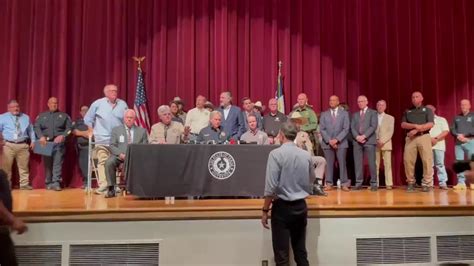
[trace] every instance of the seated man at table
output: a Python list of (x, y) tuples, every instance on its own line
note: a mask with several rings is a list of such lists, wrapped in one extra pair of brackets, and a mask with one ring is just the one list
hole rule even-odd
[(157, 111), (161, 122), (158, 123), (152, 126), (151, 131), (149, 138), (149, 143), (154, 144), (178, 144), (183, 143), (187, 141), (189, 136), (190, 130), (189, 126), (185, 127), (180, 123), (172, 120), (173, 117), (171, 111), (170, 107), (167, 105), (161, 105)]
[(222, 113), (218, 111), (213, 111), (210, 115), (210, 124), (209, 126), (202, 129), (199, 134), (198, 137), (197, 141), (200, 143), (211, 144), (222, 144), (228, 140), (230, 136), (227, 136), (221, 125), (222, 119)]
[(108, 190), (105, 196), (107, 198), (115, 197), (116, 193), (115, 187), (116, 185), (116, 170), (119, 165), (124, 162), (126, 152), (128, 144), (144, 144), (148, 143), (147, 133), (145, 129), (141, 127), (135, 126), (136, 114), (132, 108), (125, 111), (124, 118), (124, 126), (118, 126), (112, 129), (111, 134), (111, 139), (109, 148), (111, 154), (105, 164), (105, 169), (108, 185)]
[(241, 137), (241, 144), (242, 142), (249, 143), (254, 143), (259, 145), (266, 144), (264, 145), (269, 144), (269, 141), (268, 136), (265, 132), (261, 131), (258, 127), (257, 117), (253, 114), (249, 114), (247, 117), (248, 129)]

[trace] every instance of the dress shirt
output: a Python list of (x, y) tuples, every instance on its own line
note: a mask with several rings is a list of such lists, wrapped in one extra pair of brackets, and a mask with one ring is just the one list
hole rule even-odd
[[(2, 133), (3, 137), (6, 141), (13, 142), (23, 142), (29, 139), (33, 142), (37, 139), (36, 138), (32, 124), (31, 124), (29, 116), (21, 112), (18, 116), (13, 115), (9, 112), (0, 115), (0, 132)], [(19, 127), (17, 131), (16, 120), (17, 116), (18, 118)]]
[(193, 108), (187, 113), (186, 118), (185, 126), (189, 126), (192, 134), (196, 134), (197, 136), (201, 130), (209, 125), (210, 112), (206, 109), (204, 108), (198, 109), (200, 108)]

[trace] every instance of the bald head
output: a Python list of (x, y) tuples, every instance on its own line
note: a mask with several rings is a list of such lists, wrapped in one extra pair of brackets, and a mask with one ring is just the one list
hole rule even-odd
[(461, 112), (464, 114), (462, 115), (466, 115), (470, 112), (471, 108), (471, 104), (469, 100), (467, 99), (462, 99), (464, 100), (461, 100), (460, 104)]
[(304, 93), (300, 93), (297, 98), (297, 102), (299, 107), (304, 107), (308, 102), (308, 98), (306, 94)]
[(418, 107), (422, 105), (423, 100), (423, 96), (421, 92), (417, 91), (416, 91), (412, 93), (412, 98), (411, 96), (412, 102), (412, 104), (416, 107)]
[(58, 109), (58, 99), (55, 97), (51, 97), (50, 99), (49, 97), (47, 104), (50, 112), (56, 112)]
[(340, 102), (339, 101), (339, 97), (335, 95), (331, 95), (333, 96), (330, 96), (329, 101), (329, 105), (331, 109), (334, 109), (338, 107)]

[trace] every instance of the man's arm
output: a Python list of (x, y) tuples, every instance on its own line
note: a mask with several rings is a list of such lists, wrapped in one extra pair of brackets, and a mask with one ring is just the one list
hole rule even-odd
[(123, 153), (122, 152), (118, 147), (119, 143), (119, 135), (118, 130), (112, 130), (111, 135), (110, 145), (109, 147), (111, 154), (116, 155), (114, 156), (118, 156)]
[(343, 130), (338, 134), (336, 138), (339, 141), (337, 142), (342, 142), (343, 139), (347, 137), (347, 135), (349, 132), (350, 127), (349, 116), (348, 112), (345, 111), (340, 114), (343, 115)]
[(386, 131), (387, 129), (387, 134), (378, 140), (380, 141), (384, 144), (388, 142), (388, 141), (392, 139), (394, 132), (394, 117), (386, 115), (387, 116), (383, 118), (385, 119), (385, 118), (389, 119), (388, 123), (386, 124), (388, 125)]
[(280, 175), (280, 168), (278, 164), (276, 156), (271, 152), (268, 159), (266, 171), (264, 198), (264, 202), (262, 210), (262, 215), (261, 222), (264, 228), (269, 229), (268, 220), (268, 213), (270, 209), (272, 202), (275, 196), (275, 192), (279, 181)]
[(350, 129), (353, 136), (355, 137), (359, 136), (357, 121), (356, 121), (358, 113), (354, 113), (352, 116), (352, 119), (350, 121)]
[(17, 218), (10, 212), (8, 210), (5, 206), (1, 200), (0, 202), (0, 220), (3, 222), (1, 223), (7, 225), (10, 227), (19, 234), (26, 232), (28, 228), (27, 227), (23, 221)]
[(329, 143), (330, 139), (329, 135), (327, 131), (327, 128), (324, 117), (324, 112), (322, 115), (321, 113), (320, 124), (320, 133), (324, 142), (327, 143)]
[(364, 135), (367, 140), (373, 134), (374, 134), (376, 129), (377, 129), (378, 124), (378, 120), (376, 112), (374, 111), (375, 112), (371, 112), (371, 114), (369, 126), (366, 130), (363, 135)]
[(241, 135), (245, 133), (246, 129), (245, 130), (245, 125), (244, 118), (242, 113), (239, 109), (235, 109), (238, 111), (238, 123), (237, 136), (235, 136), (239, 139), (241, 136)]
[[(39, 115), (36, 119), (35, 124), (34, 122), (33, 130), (34, 134), (37, 134), (35, 135), (39, 138), (42, 138), (43, 136), (41, 128), (41, 120)], [(30, 125), (31, 127), (31, 124)], [(31, 139), (31, 136), (30, 137)]]
[(308, 108), (309, 113), (308, 122), (307, 130), (309, 131), (313, 131), (317, 129), (318, 124), (317, 123), (317, 118), (316, 114), (313, 110), (309, 109)]

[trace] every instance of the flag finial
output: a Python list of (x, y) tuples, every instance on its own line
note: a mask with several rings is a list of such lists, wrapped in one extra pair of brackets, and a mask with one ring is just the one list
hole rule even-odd
[(132, 57), (133, 60), (138, 63), (138, 69), (141, 69), (141, 62), (145, 60), (145, 56), (139, 57), (133, 56), (135, 57)]

